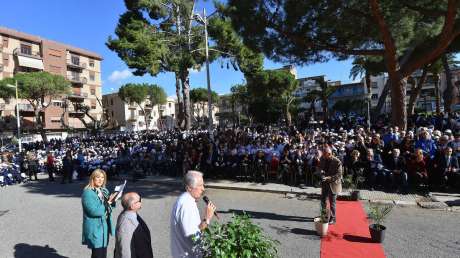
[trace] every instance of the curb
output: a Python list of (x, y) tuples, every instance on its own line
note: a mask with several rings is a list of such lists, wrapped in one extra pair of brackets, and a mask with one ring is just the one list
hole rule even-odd
[[(321, 195), (320, 193), (308, 192), (296, 189), (285, 190), (279, 189), (267, 189), (252, 187), (233, 186), (227, 184), (210, 182), (210, 183), (205, 184), (205, 188), (215, 189), (234, 190), (239, 191), (262, 192), (278, 194), (283, 194), (292, 198), (300, 196), (315, 199), (319, 199)], [(422, 208), (427, 208), (422, 206), (421, 206), (417, 200), (412, 201), (398, 200), (384, 200), (376, 199), (372, 200), (368, 199), (361, 199), (360, 201), (379, 204), (390, 204), (401, 207), (413, 207), (418, 206)], [(181, 186), (183, 182), (175, 180), (153, 180), (148, 178), (146, 179), (141, 179), (148, 182), (175, 186)], [(348, 196), (348, 192), (343, 192), (337, 196), (340, 197)], [(460, 212), (460, 210), (457, 211)]]

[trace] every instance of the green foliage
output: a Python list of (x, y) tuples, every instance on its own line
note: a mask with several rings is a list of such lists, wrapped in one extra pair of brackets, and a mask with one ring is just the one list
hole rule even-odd
[(9, 85), (15, 85), (15, 80), (12, 78), (4, 78), (6, 79), (0, 80), (0, 98), (5, 100), (8, 99), (13, 98), (15, 95), (15, 89), (11, 87), (6, 86)]
[(346, 114), (347, 114), (353, 111), (358, 111), (363, 108), (364, 102), (363, 100), (339, 100), (333, 105), (332, 109), (336, 111), (342, 112)]
[(353, 191), (357, 188), (360, 183), (364, 182), (365, 178), (363, 176), (359, 175), (355, 177), (351, 174), (346, 176), (343, 179), (343, 187), (348, 190)]
[(246, 215), (238, 216), (234, 215), (231, 221), (225, 224), (214, 223), (203, 232), (200, 243), (204, 253), (204, 257), (209, 258), (239, 258), (262, 257), (266, 258), (277, 257), (277, 246), (279, 242), (271, 239), (263, 234), (262, 229), (257, 225), (251, 222), (250, 218)]
[(320, 210), (320, 219), (322, 223), (328, 223), (329, 221), (328, 212), (326, 207), (322, 207)]
[(118, 95), (120, 99), (127, 103), (132, 104), (136, 104), (140, 105), (141, 103), (145, 101), (148, 95), (149, 87), (147, 84), (139, 84), (129, 83), (124, 85), (119, 88)]
[(394, 206), (392, 205), (386, 205), (374, 204), (370, 204), (369, 208), (368, 213), (369, 218), (374, 221), (374, 223), (378, 225), (382, 225), (387, 217), (390, 213), (392, 210)]
[(284, 70), (268, 70), (257, 73), (249, 78), (248, 77), (247, 90), (249, 97), (249, 113), (254, 116), (255, 121), (263, 123), (271, 123), (276, 122), (286, 109), (286, 106), (288, 106), (293, 102), (294, 98), (292, 94), (298, 86), (298, 82), (292, 74)]
[(56, 75), (46, 72), (32, 72), (28, 73), (19, 73), (14, 76), (14, 80), (18, 81), (19, 89), (19, 97), (30, 101), (32, 105), (44, 105), (45, 99), (57, 97), (64, 94), (69, 94), (71, 91), (71, 84), (64, 77), (60, 75)]
[(162, 87), (155, 84), (148, 86), (148, 96), (153, 106), (154, 105), (162, 105), (167, 103), (167, 97), (166, 93)]
[[(192, 103), (208, 102), (208, 90), (205, 88), (195, 88), (190, 91), (190, 98)], [(219, 99), (219, 97), (217, 93), (215, 91), (211, 91), (211, 99), (212, 103), (217, 103)]]

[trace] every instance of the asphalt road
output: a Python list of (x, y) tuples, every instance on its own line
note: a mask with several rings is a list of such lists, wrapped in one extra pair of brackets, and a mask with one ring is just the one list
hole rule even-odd
[[(0, 189), (0, 258), (35, 258), (90, 257), (90, 250), (81, 244), (81, 231), (82, 215), (80, 196), (84, 182), (63, 185), (43, 180), (22, 185), (11, 186)], [(266, 193), (209, 189), (206, 193), (217, 206), (223, 223), (233, 215), (244, 211), (252, 217), (253, 221), (261, 225), (265, 232), (280, 242), (279, 251), (280, 257), (319, 257), (320, 247), (320, 239), (315, 235), (312, 219), (319, 212), (319, 200), (287, 198), (283, 195)], [(460, 213), (424, 210), (419, 208), (395, 208), (386, 224), (388, 228), (384, 245), (386, 257), (460, 257)], [(169, 257), (169, 216), (173, 203), (181, 191), (180, 187), (139, 182), (135, 183), (128, 182), (128, 190), (140, 192), (142, 196), (143, 208), (140, 213), (150, 228), (152, 235), (152, 244), (155, 257)], [(109, 257), (113, 257), (113, 237), (109, 246)], [(114, 219), (121, 212), (120, 204), (114, 211)]]

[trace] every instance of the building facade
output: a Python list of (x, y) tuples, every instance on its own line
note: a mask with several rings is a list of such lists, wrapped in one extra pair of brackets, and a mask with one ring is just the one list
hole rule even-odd
[(109, 94), (103, 95), (102, 102), (107, 114), (109, 125), (108, 129), (112, 129), (124, 131), (138, 131), (150, 129), (173, 129), (176, 125), (176, 100), (171, 97), (167, 97), (167, 102), (163, 105), (152, 105), (148, 99), (138, 105), (139, 104), (129, 104), (123, 101), (118, 95), (118, 93)]
[[(44, 122), (44, 128), (48, 131), (62, 131), (68, 129), (86, 129), (81, 119), (90, 124), (91, 119), (74, 107), (83, 104), (90, 108), (89, 114), (94, 118), (101, 119), (102, 115), (101, 96), (101, 64), (102, 58), (99, 54), (68, 45), (3, 27), (0, 27), (0, 55), (2, 59), (0, 63), (0, 80), (5, 78), (12, 77), (17, 73), (26, 72), (44, 71), (54, 74), (61, 75), (71, 82), (72, 88), (71, 94), (54, 98), (43, 114)], [(32, 107), (27, 100), (19, 100), (19, 107), (23, 130), (34, 129), (34, 116)], [(9, 100), (0, 99), (0, 118), (15, 116), (16, 101), (14, 98)]]

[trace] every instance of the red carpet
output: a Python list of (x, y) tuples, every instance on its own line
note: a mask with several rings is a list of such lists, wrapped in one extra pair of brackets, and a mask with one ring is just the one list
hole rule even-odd
[(385, 258), (384, 250), (381, 244), (377, 243), (372, 243), (368, 227), (367, 215), (362, 206), (361, 202), (355, 201), (337, 201), (336, 214), (337, 212), (337, 223), (334, 225), (330, 225), (328, 235), (321, 240), (321, 258), (336, 258), (340, 257), (355, 258), (363, 257), (368, 258)]

